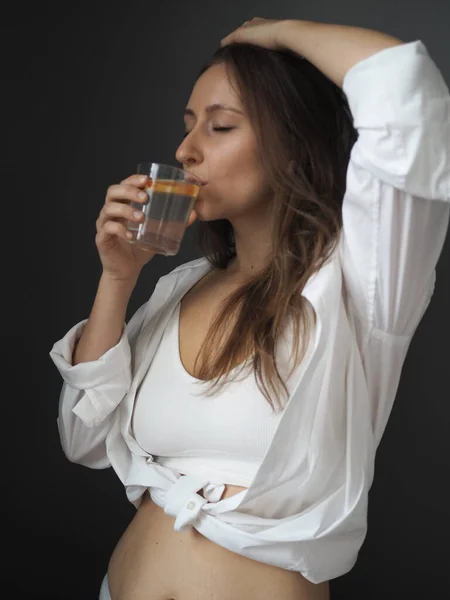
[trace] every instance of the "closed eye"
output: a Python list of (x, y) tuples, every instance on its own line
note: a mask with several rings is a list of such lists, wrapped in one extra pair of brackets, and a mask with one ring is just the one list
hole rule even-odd
[[(235, 129), (232, 127), (217, 127), (212, 129), (215, 131), (222, 132), (227, 132), (233, 130), (231, 129)], [(188, 136), (190, 132), (186, 132), (183, 136), (183, 138), (186, 138)]]

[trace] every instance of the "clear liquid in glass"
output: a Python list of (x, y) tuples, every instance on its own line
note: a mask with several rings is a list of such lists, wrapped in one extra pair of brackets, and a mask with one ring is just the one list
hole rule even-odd
[(147, 204), (130, 203), (133, 208), (144, 212), (146, 217), (143, 223), (127, 220), (127, 229), (134, 235), (129, 241), (157, 254), (170, 255), (176, 255), (179, 250), (189, 216), (198, 194), (199, 186), (189, 182), (159, 179), (152, 182), (150, 186), (144, 190), (150, 195)]

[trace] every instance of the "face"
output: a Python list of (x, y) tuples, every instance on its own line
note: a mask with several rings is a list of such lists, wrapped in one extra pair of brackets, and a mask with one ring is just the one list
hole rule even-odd
[[(258, 157), (256, 141), (252, 127), (239, 98), (228, 80), (225, 65), (213, 65), (197, 81), (188, 102), (185, 117), (185, 126), (186, 136), (176, 152), (176, 158), (186, 171), (194, 174), (207, 184), (201, 188), (194, 207), (199, 219), (204, 220), (228, 219), (232, 222), (244, 214), (248, 215), (260, 211), (262, 207), (267, 206), (268, 191), (265, 175)], [(224, 105), (230, 109), (217, 108), (217, 104)]]

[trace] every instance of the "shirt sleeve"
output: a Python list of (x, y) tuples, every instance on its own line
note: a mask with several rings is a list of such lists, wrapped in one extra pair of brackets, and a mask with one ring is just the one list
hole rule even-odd
[(352, 149), (347, 176), (347, 187), (342, 209), (343, 219), (341, 261), (347, 294), (365, 332), (376, 330), (394, 335), (412, 337), (433, 295), (436, 275), (435, 270), (447, 233), (450, 211), (450, 93), (439, 70), (430, 57), (423, 43), (419, 40), (383, 50), (355, 65), (345, 76), (343, 86), (359, 137)]
[(142, 324), (148, 303), (144, 303), (124, 326), (120, 341), (96, 360), (84, 362), (73, 365), (72, 358), (75, 346), (81, 336), (88, 319), (83, 320), (71, 328), (64, 337), (55, 343), (50, 353), (50, 357), (64, 380), (59, 400), (59, 409), (57, 422), (63, 449), (68, 459), (92, 468), (105, 468), (110, 466), (105, 447), (105, 439), (113, 424), (115, 410), (130, 388), (132, 377), (132, 356), (131, 349), (135, 342)]

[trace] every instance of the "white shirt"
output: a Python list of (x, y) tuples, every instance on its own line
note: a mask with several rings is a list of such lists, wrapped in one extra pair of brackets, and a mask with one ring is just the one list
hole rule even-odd
[[(314, 343), (269, 447), (249, 489), (220, 501), (221, 487), (195, 477), (181, 476), (155, 462), (137, 443), (131, 433), (131, 415), (137, 391), (155, 355), (165, 327), (180, 298), (210, 268), (205, 258), (194, 260), (161, 277), (149, 301), (138, 309), (125, 327), (120, 342), (95, 361), (70, 365), (74, 344), (87, 320), (81, 321), (53, 346), (50, 355), (64, 380), (60, 401), (58, 424), (64, 452), (70, 461), (99, 469), (112, 466), (125, 487), (128, 499), (138, 508), (142, 495), (150, 486), (152, 499), (175, 518), (175, 529), (192, 526), (215, 543), (254, 560), (299, 572), (314, 584), (340, 576), (352, 569), (367, 531), (367, 503), (374, 472), (375, 453), (393, 405), (404, 361), (413, 335), (431, 299), (435, 283), (435, 270), (446, 236), (450, 210), (450, 94), (443, 77), (420, 40), (380, 51), (355, 65), (346, 75), (343, 84), (359, 135), (351, 153), (343, 211), (343, 234), (337, 250), (302, 291), (315, 309), (317, 321)], [(204, 488), (205, 499), (195, 492)]]

